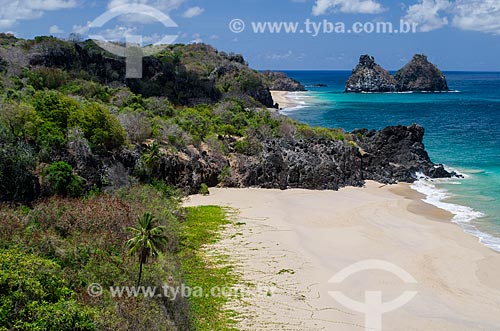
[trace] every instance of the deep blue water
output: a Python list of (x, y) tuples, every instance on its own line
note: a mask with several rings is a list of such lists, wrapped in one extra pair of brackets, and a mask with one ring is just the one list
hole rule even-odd
[[(466, 72), (446, 72), (449, 87), (456, 92), (448, 93), (381, 94), (343, 94), (345, 83), (351, 73), (347, 71), (288, 71), (288, 75), (300, 81), (308, 88), (309, 92), (295, 94), (295, 98), (304, 103), (304, 107), (295, 109), (285, 110), (286, 114), (307, 124), (330, 127), (340, 127), (350, 131), (356, 128), (378, 129), (392, 125), (417, 123), (425, 127), (426, 133), (424, 142), (433, 161), (454, 168), (468, 176), (463, 180), (439, 181), (420, 185), (419, 189), (429, 195), (429, 201), (433, 202), (454, 211), (458, 216), (454, 219), (471, 232), (481, 237), (483, 242), (500, 251), (500, 73)], [(328, 85), (328, 87), (313, 87), (319, 83)], [(479, 233), (476, 229), (490, 234), (494, 237)], [(443, 205), (443, 201), (452, 203), (456, 205)], [(464, 208), (458, 205), (470, 207)]]

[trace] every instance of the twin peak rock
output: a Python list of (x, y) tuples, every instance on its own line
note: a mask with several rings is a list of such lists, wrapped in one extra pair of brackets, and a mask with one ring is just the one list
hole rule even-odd
[(347, 82), (345, 92), (350, 93), (356, 93), (371, 92), (375, 93), (388, 92), (442, 92), (449, 91), (446, 79), (442, 72), (423, 55), (417, 54), (413, 58), (408, 64), (401, 69), (393, 76), (386, 70), (379, 65), (375, 63), (374, 57), (367, 55), (361, 55), (360, 61)]

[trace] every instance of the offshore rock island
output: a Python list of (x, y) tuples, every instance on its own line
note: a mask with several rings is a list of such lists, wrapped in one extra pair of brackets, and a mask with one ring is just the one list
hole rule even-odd
[(376, 63), (374, 57), (367, 55), (362, 55), (358, 64), (346, 84), (345, 93), (373, 93), (396, 92), (445, 92), (449, 90), (446, 78), (443, 74), (434, 64), (430, 63), (425, 55), (416, 54), (408, 64), (401, 69), (393, 76), (386, 70)]
[(359, 63), (353, 71), (351, 76), (346, 84), (346, 92), (350, 93), (373, 92), (396, 92), (396, 87), (397, 83), (393, 76), (386, 70), (379, 65), (375, 63), (374, 57), (367, 55), (361, 55)]

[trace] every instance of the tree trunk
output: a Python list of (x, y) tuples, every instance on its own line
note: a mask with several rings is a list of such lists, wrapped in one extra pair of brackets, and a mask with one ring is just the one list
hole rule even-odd
[(143, 270), (144, 256), (144, 252), (141, 252), (140, 259), (140, 266), (139, 275), (137, 283), (137, 287), (140, 286), (141, 279)]

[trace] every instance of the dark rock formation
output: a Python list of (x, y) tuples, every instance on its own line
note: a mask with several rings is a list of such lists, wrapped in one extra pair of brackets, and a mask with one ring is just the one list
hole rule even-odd
[[(380, 131), (356, 130), (351, 134), (356, 144), (320, 138), (300, 139), (271, 138), (263, 141), (258, 151), (252, 155), (234, 153), (235, 139), (228, 137), (218, 137), (233, 153), (225, 155), (211, 151), (206, 147), (188, 147), (176, 153), (164, 152), (160, 165), (156, 172), (156, 177), (189, 193), (197, 193), (203, 182), (212, 187), (218, 185), (221, 180), (221, 175), (230, 167), (231, 171), (222, 180), (222, 185), (233, 187), (255, 187), (285, 189), (292, 188), (337, 190), (346, 186), (363, 186), (366, 180), (374, 180), (382, 183), (413, 182), (417, 179), (417, 172), (432, 178), (448, 178), (457, 175), (446, 171), (442, 165), (435, 165), (429, 158), (423, 144), (424, 128), (415, 124), (409, 127), (403, 126), (388, 127)], [(102, 185), (99, 180), (105, 179), (106, 185), (118, 186), (127, 185), (122, 179), (135, 172), (144, 146), (137, 146), (135, 150), (124, 149), (115, 153), (113, 157), (96, 159), (84, 164), (78, 164), (69, 159), (64, 161), (73, 164), (89, 185)]]
[(347, 82), (345, 92), (351, 93), (372, 92), (395, 92), (397, 83), (395, 79), (391, 76), (389, 72), (377, 64), (375, 62), (373, 57), (368, 55), (361, 55), (359, 64), (353, 71), (351, 76)]
[(353, 132), (357, 139), (357, 143), (363, 152), (362, 162), (362, 166), (365, 179), (371, 179), (384, 183), (407, 182), (414, 182), (416, 179), (416, 173), (421, 173), (432, 178), (450, 178), (457, 174), (447, 172), (442, 165), (436, 165), (432, 163), (425, 149), (423, 142), (424, 132), (424, 128), (415, 124), (409, 127), (401, 126), (388, 127), (379, 131), (358, 130)]
[(409, 63), (395, 74), (395, 78), (397, 81), (397, 89), (402, 92), (409, 91), (414, 91), (418, 92), (427, 91), (434, 92), (445, 91), (449, 91), (448, 85), (445, 77), (441, 71), (433, 64), (429, 62), (426, 56), (416, 54)]
[(247, 158), (240, 156), (232, 166), (236, 169), (239, 185), (243, 187), (250, 186), (256, 186), (266, 188), (278, 188), (331, 189), (335, 190), (347, 186), (362, 186), (365, 180), (373, 180), (383, 183), (391, 184), (399, 182), (414, 182), (417, 178), (416, 173), (422, 173), (429, 177), (451, 177), (455, 175), (444, 170), (442, 165), (437, 166), (431, 162), (422, 142), (425, 129), (417, 125), (390, 127), (380, 131), (373, 131), (363, 130), (354, 132), (357, 139), (358, 148), (344, 142), (320, 139), (312, 140), (289, 141), (282, 139), (274, 139), (263, 142), (263, 152), (256, 156)]
[(338, 141), (329, 141), (324, 139), (292, 141), (281, 139), (272, 139), (264, 142), (262, 151), (259, 155), (251, 157), (239, 156), (232, 166), (236, 173), (237, 181), (240, 187), (256, 186), (266, 188), (277, 188), (282, 189), (293, 188), (337, 190), (345, 186), (363, 186), (363, 175), (361, 157), (357, 149)]
[(268, 79), (270, 85), (269, 86), (270, 90), (295, 92), (298, 91), (306, 91), (306, 88), (299, 82), (289, 77), (283, 72), (278, 72), (266, 71), (261, 73)]
[(389, 72), (378, 65), (374, 62), (374, 58), (368, 55), (364, 55), (360, 57), (360, 62), (353, 72), (346, 84), (346, 88), (345, 92), (350, 93), (375, 92), (434, 92), (449, 91), (446, 79), (442, 72), (436, 66), (429, 62), (425, 55), (415, 55), (411, 61), (403, 68), (396, 73), (394, 77), (389, 74)]

